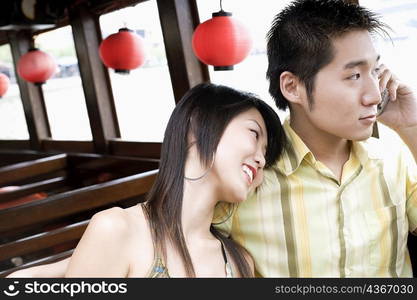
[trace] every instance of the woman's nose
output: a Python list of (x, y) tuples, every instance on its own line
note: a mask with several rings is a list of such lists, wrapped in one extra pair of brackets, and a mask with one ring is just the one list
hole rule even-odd
[(257, 163), (260, 168), (264, 168), (266, 162), (265, 155), (261, 152), (263, 151), (257, 151), (255, 158), (255, 162)]

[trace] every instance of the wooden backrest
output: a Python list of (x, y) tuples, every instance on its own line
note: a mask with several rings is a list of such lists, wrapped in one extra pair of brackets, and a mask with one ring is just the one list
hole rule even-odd
[(126, 177), (95, 185), (66, 192), (49, 197), (42, 200), (36, 201), (13, 207), (0, 210), (0, 235), (7, 232), (23, 227), (47, 222), (77, 213), (109, 204), (125, 199), (144, 194), (149, 190), (153, 183), (157, 173), (157, 169), (139, 174)]
[(0, 167), (1, 167), (22, 162), (27, 161), (43, 158), (51, 156), (56, 154), (51, 154), (40, 152), (25, 150), (14, 151), (2, 149), (0, 149)]
[(59, 154), (52, 156), (18, 163), (6, 166), (0, 167), (0, 186), (3, 186), (16, 183), (29, 178), (35, 177), (39, 175), (45, 174), (61, 170), (66, 168), (67, 164), (67, 154)]
[(0, 261), (1, 261), (21, 256), (44, 249), (60, 245), (67, 242), (78, 241), (84, 232), (90, 220), (86, 220), (68, 225), (61, 228), (38, 234), (0, 245)]
[[(120, 206), (125, 207), (133, 205), (144, 200), (145, 195), (150, 189), (157, 175), (157, 160), (140, 160), (132, 162), (126, 159), (79, 157), (73, 157), (66, 155), (55, 156), (18, 163), (0, 168), (0, 182), (7, 184), (25, 183), (16, 190), (0, 193), (0, 276), (5, 276), (12, 271), (32, 265), (59, 259), (61, 253), (67, 253), (75, 247), (82, 235), (92, 215), (98, 211), (114, 206)], [(64, 176), (47, 178), (57, 170), (63, 172)], [(26, 200), (34, 195), (42, 193), (46, 194), (43, 198)], [(136, 171), (141, 172), (132, 175), (122, 176)], [(34, 178), (41, 181), (28, 182)]]

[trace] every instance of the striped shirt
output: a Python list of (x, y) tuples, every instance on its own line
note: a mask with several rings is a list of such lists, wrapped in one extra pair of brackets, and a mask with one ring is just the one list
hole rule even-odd
[(290, 145), (276, 165), (265, 171), (263, 184), (243, 203), (236, 210), (232, 218), (222, 225), (222, 229), (230, 233), (234, 239), (246, 248), (253, 255), (258, 275), (266, 277), (412, 277), (411, 264), (407, 244), (408, 231), (414, 231), (417, 226), (417, 171), (405, 163), (404, 154), (400, 151), (388, 148), (382, 150), (379, 139), (370, 138), (365, 142), (352, 142), (350, 157), (343, 167), (342, 177), (340, 182), (324, 164), (317, 160), (286, 120), (284, 124), (284, 129), (290, 141)]

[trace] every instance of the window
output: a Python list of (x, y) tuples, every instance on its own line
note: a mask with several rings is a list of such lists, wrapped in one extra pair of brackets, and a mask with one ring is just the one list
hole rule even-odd
[[(376, 37), (375, 43), (377, 50), (381, 56), (381, 62), (387, 66), (398, 76), (400, 80), (408, 85), (416, 92), (417, 82), (417, 76), (415, 75), (417, 68), (417, 61), (415, 58), (415, 52), (417, 48), (417, 0), (399, 0), (395, 1), (383, 0), (359, 0), (361, 5), (379, 14), (382, 21), (391, 27), (392, 31), (389, 31), (392, 41), (388, 38)], [(378, 125), (381, 138), (390, 140), (392, 145), (399, 144), (399, 138), (397, 134), (385, 126), (379, 123)], [(415, 163), (409, 154), (409, 163)]]
[(116, 74), (113, 70), (109, 71), (119, 124), (122, 139), (146, 142), (161, 142), (170, 116), (175, 107), (175, 103), (170, 76), (167, 64), (162, 33), (159, 20), (156, 1), (151, 0), (141, 3), (133, 7), (126, 8), (101, 16), (100, 23), (103, 39), (112, 34), (118, 32), (119, 28), (127, 27), (143, 37), (145, 43), (146, 61), (140, 68), (133, 70), (127, 75)]
[[(283, 8), (291, 2), (290, 0), (278, 1), (250, 1), (228, 0), (222, 2), (223, 11), (232, 12), (234, 17), (244, 23), (251, 34), (253, 42), (253, 47), (251, 52), (247, 58), (235, 66), (233, 71), (214, 71), (212, 66), (209, 67), (211, 82), (225, 85), (257, 94), (273, 108), (279, 113), (282, 122), (288, 113), (277, 109), (273, 99), (268, 93), (269, 83), (266, 79), (266, 71), (268, 65), (266, 51), (266, 35), (276, 14), (280, 12)], [(202, 23), (212, 17), (212, 13), (220, 10), (219, 1), (213, 1), (197, 0), (200, 22)]]
[(359, 0), (361, 5), (379, 14), (382, 21), (391, 27), (392, 31), (389, 31), (392, 41), (388, 38), (377, 37), (376, 42), (376, 46), (381, 55), (381, 61), (386, 65), (403, 81), (412, 87), (417, 87), (417, 78), (415, 75), (417, 67), (417, 61), (415, 58), (415, 51), (417, 47), (417, 0), (382, 1), (368, 0)]
[(8, 90), (4, 96), (0, 100), (0, 139), (5, 140), (14, 139), (22, 139), (27, 140), (29, 137), (24, 111), (14, 70), (10, 46), (8, 44), (0, 46), (0, 73), (2, 73), (9, 77), (10, 83)]
[(35, 40), (35, 44), (39, 49), (48, 53), (54, 58), (58, 66), (57, 71), (54, 76), (43, 85), (44, 98), (51, 130), (52, 138), (59, 140), (91, 140), (92, 138), (81, 79), (78, 68), (78, 62), (76, 56), (71, 27), (67, 26), (62, 28), (38, 35)]

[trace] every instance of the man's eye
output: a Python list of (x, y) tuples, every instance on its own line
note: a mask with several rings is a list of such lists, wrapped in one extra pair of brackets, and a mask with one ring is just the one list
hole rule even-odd
[(360, 78), (360, 74), (359, 73), (355, 73), (357, 74), (354, 74), (348, 77), (348, 79), (355, 80), (359, 79)]
[(376, 68), (373, 70), (373, 73), (375, 76), (379, 76), (380, 74), (381, 69), (380, 68)]

